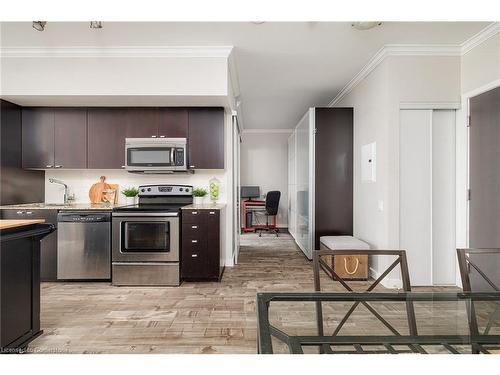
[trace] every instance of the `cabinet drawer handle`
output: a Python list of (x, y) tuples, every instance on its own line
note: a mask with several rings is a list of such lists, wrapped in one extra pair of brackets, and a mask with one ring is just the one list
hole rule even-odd
[(62, 168), (62, 165), (55, 165), (55, 168)]
[(124, 165), (122, 165), (121, 168), (124, 169), (127, 167)]
[(156, 138), (157, 136), (156, 135), (152, 135), (151, 138)]
[(192, 211), (192, 215), (196, 215), (199, 213), (196, 211)]
[(195, 166), (194, 165), (190, 165), (190, 168), (195, 168)]
[(160, 138), (165, 138), (167, 136), (163, 135), (160, 135)]
[(209, 214), (211, 215), (215, 215), (215, 212), (214, 211), (210, 211)]
[(190, 242), (194, 243), (198, 243), (198, 241), (197, 240), (193, 240)]
[(198, 254), (192, 254), (191, 257), (193, 258), (197, 258), (198, 256)]
[(51, 168), (54, 166), (50, 165), (46, 165), (46, 168)]
[(31, 211), (26, 211), (27, 216), (28, 215), (32, 215), (34, 213)]
[(17, 211), (16, 214), (20, 215), (24, 213), (23, 211)]
[(192, 225), (192, 227), (190, 228), (194, 229), (198, 229), (198, 226), (196, 225)]

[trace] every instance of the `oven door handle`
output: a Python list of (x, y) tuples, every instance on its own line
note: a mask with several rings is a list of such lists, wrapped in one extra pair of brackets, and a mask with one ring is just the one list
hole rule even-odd
[(175, 212), (165, 213), (160, 213), (150, 212), (146, 213), (142, 212), (143, 213), (137, 212), (113, 212), (111, 217), (142, 217), (148, 219), (146, 218), (153, 217), (177, 217), (179, 213)]

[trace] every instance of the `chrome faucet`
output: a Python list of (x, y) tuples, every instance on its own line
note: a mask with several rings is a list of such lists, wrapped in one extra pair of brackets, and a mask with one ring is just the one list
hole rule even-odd
[(68, 194), (68, 186), (62, 181), (57, 179), (51, 178), (49, 178), (49, 182), (52, 183), (59, 184), (64, 186), (64, 203), (66, 206), (69, 202), (69, 200), (73, 200), (75, 196), (71, 196), (71, 198)]

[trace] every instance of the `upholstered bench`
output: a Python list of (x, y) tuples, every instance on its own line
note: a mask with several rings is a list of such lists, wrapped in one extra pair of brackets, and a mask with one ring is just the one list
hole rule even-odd
[(343, 279), (358, 280), (367, 280), (369, 275), (368, 270), (368, 255), (356, 255), (355, 250), (369, 250), (370, 246), (365, 242), (351, 236), (322, 236), (320, 239), (320, 250), (352, 250), (354, 255), (338, 255), (329, 257), (326, 261), (331, 264), (331, 266), (339, 277)]

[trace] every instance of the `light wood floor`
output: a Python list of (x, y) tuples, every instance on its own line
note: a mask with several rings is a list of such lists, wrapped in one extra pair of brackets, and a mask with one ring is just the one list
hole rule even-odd
[[(31, 343), (30, 347), (34, 352), (49, 353), (55, 352), (70, 353), (256, 353), (256, 323), (255, 300), (258, 291), (313, 291), (312, 265), (296, 247), (291, 237), (285, 233), (278, 238), (266, 233), (260, 238), (253, 234), (243, 235), (239, 265), (226, 269), (221, 283), (183, 283), (181, 287), (115, 287), (105, 283), (43, 283), (41, 297), (41, 323), (44, 334)], [(287, 325), (297, 324), (305, 329), (314, 329), (313, 321), (314, 316), (310, 306), (299, 311), (291, 311), (284, 305), (283, 309), (271, 312), (271, 318), (276, 320), (286, 329)], [(366, 330), (373, 326), (373, 319), (365, 313), (359, 317), (361, 330)], [(330, 282), (325, 275), (322, 284), (325, 290), (342, 290), (337, 283)], [(337, 321), (327, 317), (327, 323)]]

